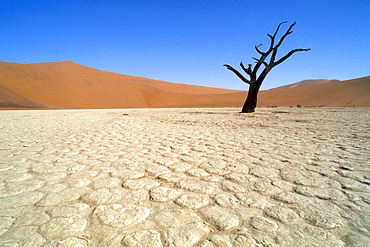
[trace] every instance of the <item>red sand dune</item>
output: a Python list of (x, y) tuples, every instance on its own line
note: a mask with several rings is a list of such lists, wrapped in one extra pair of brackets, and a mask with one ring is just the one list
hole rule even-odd
[[(241, 106), (244, 102), (247, 92), (240, 91), (172, 83), (102, 71), (84, 66), (71, 62), (62, 62), (27, 64), (23, 64), (0, 62), (0, 109), (17, 108), (29, 108), (33, 109), (50, 108), (131, 108), (162, 107), (218, 107)], [(370, 77), (360, 78), (360, 79), (300, 87), (287, 88), (261, 91), (259, 95), (259, 106), (287, 106), (299, 104), (303, 105), (348, 106), (370, 106)]]
[(313, 80), (304, 80), (296, 83), (290, 84), (287, 85), (274, 88), (273, 89), (293, 88), (296, 87), (308, 86), (322, 84), (336, 82), (340, 81), (339, 80), (335, 80), (319, 79), (315, 79)]
[(260, 99), (259, 105), (262, 106), (274, 105), (279, 106), (295, 106), (299, 104), (303, 106), (329, 106), (342, 107), (347, 106), (366, 107), (370, 107), (370, 76), (351, 80), (334, 82), (309, 86), (279, 89), (269, 90), (260, 92)]

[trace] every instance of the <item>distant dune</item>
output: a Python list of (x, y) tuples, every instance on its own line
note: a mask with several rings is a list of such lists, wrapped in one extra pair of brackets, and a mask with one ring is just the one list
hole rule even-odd
[(314, 80), (304, 80), (296, 83), (290, 84), (287, 85), (274, 88), (272, 89), (277, 89), (290, 88), (306, 86), (317, 85), (322, 84), (335, 82), (339, 82), (339, 80), (334, 80), (320, 79), (316, 79)]
[(370, 107), (370, 76), (367, 77), (344, 81), (340, 81), (315, 85), (298, 87), (278, 89), (269, 90), (260, 92), (260, 97), (259, 106), (296, 106), (299, 104), (302, 106), (326, 106), (343, 107), (347, 106), (366, 107)]
[[(63, 62), (28, 64), (22, 64), (8, 63), (0, 62), (0, 85), (13, 94), (1, 95), (0, 101), (3, 107), (7, 106), (12, 107), (16, 104), (25, 108), (37, 106), (42, 106), (42, 108), (131, 108), (154, 107), (176, 107), (197, 106), (218, 106), (235, 105), (234, 102), (238, 102), (233, 95), (239, 91), (186, 85), (154, 80), (102, 71), (84, 66), (71, 62)], [(213, 100), (218, 95), (223, 95), (224, 100)], [(18, 97), (23, 97), (21, 101)]]
[[(91, 68), (71, 62), (62, 62), (27, 64), (23, 64), (0, 62), (0, 109), (18, 109), (22, 108), (31, 109), (119, 108), (194, 107), (241, 107), (248, 92), (241, 91), (195, 86), (161, 81), (103, 71)], [(288, 85), (288, 88), (273, 89), (259, 92), (259, 106), (296, 106), (297, 104), (313, 106), (370, 106), (370, 77), (346, 81), (341, 81), (305, 86), (310, 83), (302, 83), (297, 86)]]

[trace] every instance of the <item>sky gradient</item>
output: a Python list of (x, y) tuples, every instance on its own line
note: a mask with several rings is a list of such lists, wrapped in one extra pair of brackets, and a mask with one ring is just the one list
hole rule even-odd
[(106, 0), (65, 0), (61, 1), (25, 0), (0, 0), (0, 61), (19, 63), (31, 63), (65, 61), (72, 61), (90, 67), (118, 73), (178, 83), (233, 89), (247, 90), (249, 86), (242, 82), (222, 65), (227, 63), (239, 69), (240, 60), (245, 64), (253, 63), (252, 57), (259, 57), (254, 49), (255, 45), (262, 44), (261, 50), (268, 49), (270, 40), (266, 34), (273, 34), (278, 24), (284, 21), (289, 22), (281, 27), (280, 35), (296, 20), (296, 25), (279, 50), (278, 58), (295, 48), (311, 48), (311, 51), (295, 53), (292, 57), (272, 70), (261, 87), (264, 90), (308, 79), (332, 79), (347, 80), (370, 75), (370, 0), (294, 0), (290, 1), (264, 0), (255, 1), (243, 0)]

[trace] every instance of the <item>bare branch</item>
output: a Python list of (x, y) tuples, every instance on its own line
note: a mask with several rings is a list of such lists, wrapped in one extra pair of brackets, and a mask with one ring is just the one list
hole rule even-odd
[(273, 66), (276, 66), (283, 62), (287, 59), (292, 55), (297, 52), (304, 51), (308, 51), (312, 49), (295, 49), (293, 50), (292, 50), (284, 56), (281, 58), (276, 62), (274, 62)]
[(288, 28), (286, 32), (280, 39), (278, 43), (274, 48), (275, 49), (277, 49), (282, 43), (287, 36), (292, 33), (291, 29), (296, 25), (296, 22), (295, 22), (291, 24), (289, 28)]
[(269, 68), (270, 67), (264, 60), (258, 59), (254, 57), (251, 58), (257, 61), (257, 64), (264, 64), (266, 68)]
[[(295, 26), (296, 22), (292, 23), (285, 33), (280, 39), (277, 45), (272, 48), (273, 51), (272, 54), (270, 58), (270, 63), (269, 63), (272, 68), (274, 66), (275, 60), (277, 53), (278, 47), (280, 47), (280, 46), (286, 37), (294, 31), (291, 31), (291, 29)], [(277, 31), (278, 31), (281, 24), (287, 22), (283, 22), (281, 23), (280, 23), (277, 29)], [(274, 33), (277, 34), (277, 32)]]
[[(248, 80), (239, 72), (235, 69), (229, 65), (225, 64), (224, 66), (231, 71), (244, 82), (250, 85), (247, 98), (243, 106), (242, 111), (244, 113), (254, 112), (257, 105), (257, 95), (264, 80), (273, 67), (278, 65), (286, 60), (296, 52), (307, 51), (312, 49), (300, 49), (302, 48), (292, 50), (275, 62), (277, 54), (278, 48), (280, 47), (287, 36), (293, 33), (292, 29), (296, 23), (291, 24), (288, 28), (283, 35), (279, 35), (280, 39), (278, 41), (277, 36), (281, 27), (285, 22), (281, 22), (277, 27), (273, 35), (267, 34), (270, 39), (270, 45), (264, 53), (259, 47), (263, 44), (257, 45), (254, 47), (256, 51), (260, 56), (260, 58), (251, 57), (256, 61), (255, 67), (251, 65), (253, 64), (249, 64), (247, 69), (241, 61), (240, 66), (246, 74), (250, 75), (250, 80)], [(260, 73), (258, 72), (263, 63), (264, 67)]]
[(224, 65), (222, 66), (224, 66), (231, 71), (234, 72), (235, 75), (239, 77), (239, 79), (240, 79), (244, 82), (248, 84), (252, 84), (252, 82), (248, 80), (239, 72), (231, 66), (226, 64)]
[[(258, 63), (254, 69), (253, 73), (256, 74), (261, 64), (264, 64), (266, 68), (270, 69), (271, 67), (272, 69), (274, 61), (277, 53), (277, 47), (281, 45), (282, 44), (277, 44), (279, 45), (275, 46), (275, 39), (282, 24), (287, 23), (286, 20), (285, 22), (281, 22), (277, 27), (273, 35), (267, 34), (270, 38), (271, 40), (269, 49), (265, 52), (261, 52), (256, 46), (255, 48), (258, 53), (261, 54), (260, 63)], [(268, 64), (265, 62), (264, 61), (270, 54), (272, 51), (273, 53), (270, 59), (270, 63)], [(293, 23), (288, 30), (289, 31), (295, 24), (296, 23)], [(279, 43), (283, 42), (282, 41), (281, 39)]]
[(270, 38), (271, 39), (270, 44), (269, 50), (266, 52), (269, 53), (272, 51), (274, 45), (275, 39), (275, 37), (274, 37), (269, 34), (267, 34)]
[(251, 64), (248, 65), (248, 69), (247, 67), (246, 69), (244, 65), (241, 61), (240, 65), (244, 72), (248, 74), (250, 77), (252, 73), (251, 67)]
[(270, 38), (271, 40), (270, 47), (267, 53), (269, 54), (272, 50), (273, 50), (276, 36), (282, 24), (287, 23), (286, 20), (285, 22), (281, 22), (276, 29), (274, 35), (267, 34)]
[(259, 54), (263, 55), (266, 54), (258, 49), (260, 48), (258, 48), (260, 45), (257, 46), (256, 44), (255, 49)]
[(283, 22), (281, 22), (278, 26), (273, 36), (275, 38), (279, 30), (281, 25), (287, 23), (287, 21)]
[(243, 62), (240, 62), (240, 67), (242, 68), (244, 72), (248, 74), (247, 70), (244, 65)]
[(247, 71), (248, 69), (248, 74), (252, 74), (252, 64), (248, 64), (248, 68)]
[(277, 48), (276, 46), (273, 50), (273, 52), (270, 58), (270, 60), (269, 64), (272, 66), (274, 66), (275, 60), (277, 53)]
[(259, 59), (252, 57), (253, 59), (257, 61), (257, 62), (253, 69), (252, 73), (251, 80), (256, 80), (256, 76), (259, 69), (261, 65), (268, 56), (268, 53), (263, 54), (265, 55), (261, 55), (260, 59)]

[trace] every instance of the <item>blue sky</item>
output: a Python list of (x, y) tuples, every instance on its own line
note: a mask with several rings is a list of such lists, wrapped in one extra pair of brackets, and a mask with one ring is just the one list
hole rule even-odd
[(346, 80), (370, 75), (370, 0), (260, 0), (256, 1), (242, 0), (75, 0), (0, 0), (0, 61), (20, 63), (30, 63), (64, 61), (73, 61), (80, 64), (102, 70), (172, 82), (223, 88), (247, 90), (248, 86), (242, 82), (222, 65), (226, 63), (238, 68), (241, 60), (246, 64), (254, 62), (251, 57), (258, 56), (253, 47), (262, 43), (261, 50), (267, 49), (270, 41), (266, 34), (273, 34), (277, 25), (284, 20), (289, 22), (281, 28), (282, 34), (294, 20), (296, 25), (279, 50), (278, 56), (282, 56), (294, 48), (311, 48), (311, 51), (297, 53), (283, 63), (272, 70), (263, 84), (262, 89), (267, 89), (308, 79), (333, 79)]

